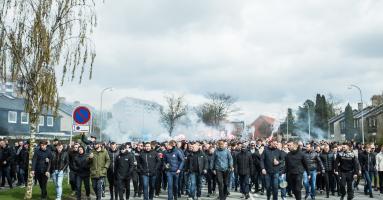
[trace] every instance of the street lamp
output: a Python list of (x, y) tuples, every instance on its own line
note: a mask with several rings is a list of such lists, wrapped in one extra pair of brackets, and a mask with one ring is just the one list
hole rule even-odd
[(114, 89), (111, 87), (106, 87), (108, 88), (104, 88), (101, 92), (100, 99), (100, 133), (99, 138), (100, 136), (100, 141), (102, 141), (102, 135), (103, 119), (102, 108), (103, 100), (103, 96), (106, 91), (111, 91)]
[(310, 109), (310, 104), (309, 106), (308, 102), (306, 102), (303, 104), (307, 106), (308, 118), (308, 124), (309, 128), (308, 126), (309, 130), (308, 128), (309, 138), (309, 142), (311, 139), (311, 124)]
[(361, 120), (362, 137), (362, 143), (365, 144), (364, 126), (364, 115), (363, 110), (364, 112), (363, 103), (363, 96), (361, 88), (356, 85), (352, 84), (350, 85), (349, 85), (348, 89), (350, 89), (354, 88), (358, 89), (360, 94), (361, 108), (361, 118), (362, 122)]

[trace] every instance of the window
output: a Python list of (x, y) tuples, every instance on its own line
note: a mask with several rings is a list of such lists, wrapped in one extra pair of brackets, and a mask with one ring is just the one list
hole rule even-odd
[(39, 116), (39, 126), (44, 126), (44, 116)]
[(52, 116), (48, 116), (47, 119), (47, 126), (52, 127), (53, 127), (53, 123), (54, 119)]
[(22, 112), (21, 115), (21, 124), (28, 124), (29, 122), (29, 114), (24, 112)]
[(8, 123), (17, 123), (17, 112), (13, 111), (9, 111), (8, 114)]

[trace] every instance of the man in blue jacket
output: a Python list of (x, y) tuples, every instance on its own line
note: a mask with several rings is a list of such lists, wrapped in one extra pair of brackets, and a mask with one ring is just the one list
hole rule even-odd
[(175, 200), (177, 199), (178, 189), (178, 184), (179, 175), (184, 165), (184, 156), (182, 152), (178, 149), (176, 147), (176, 141), (172, 140), (168, 143), (167, 147), (167, 151), (165, 154), (164, 162), (165, 162), (167, 180), (168, 184), (168, 200)]
[(228, 184), (229, 172), (234, 170), (233, 163), (233, 159), (230, 152), (225, 148), (225, 144), (222, 140), (218, 142), (218, 147), (216, 151), (214, 152), (212, 166), (213, 172), (217, 177), (219, 189), (219, 199), (221, 200), (225, 200), (228, 194)]

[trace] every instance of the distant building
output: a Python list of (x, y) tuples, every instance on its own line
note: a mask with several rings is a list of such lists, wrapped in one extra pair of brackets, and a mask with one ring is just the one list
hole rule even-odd
[(270, 137), (271, 134), (274, 129), (274, 124), (276, 120), (274, 118), (262, 115), (261, 115), (252, 123), (250, 125), (251, 129), (253, 130), (252, 135), (252, 139), (258, 138), (261, 137)]
[[(358, 104), (358, 110), (353, 110), (354, 125), (353, 127), (355, 131), (355, 139), (361, 142), (362, 138), (362, 117), (363, 119), (363, 124), (365, 136), (365, 141), (370, 142), (383, 141), (383, 95), (374, 95), (371, 99), (371, 106), (366, 107), (362, 109), (361, 104)], [(345, 123), (344, 112), (340, 114), (330, 119), (329, 118), (330, 133), (332, 134), (335, 141), (341, 141), (345, 139)]]

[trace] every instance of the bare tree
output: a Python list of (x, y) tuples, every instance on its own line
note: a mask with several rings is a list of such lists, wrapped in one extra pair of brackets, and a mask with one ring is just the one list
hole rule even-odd
[(178, 96), (172, 95), (170, 96), (165, 96), (166, 102), (167, 102), (167, 106), (165, 110), (163, 108), (160, 110), (161, 116), (160, 120), (162, 124), (167, 130), (169, 134), (170, 138), (171, 137), (175, 127), (176, 127), (177, 123), (181, 120), (181, 118), (187, 114), (188, 108), (187, 104), (185, 104), (185, 101), (183, 96)]
[(221, 93), (210, 93), (206, 96), (209, 101), (201, 105), (197, 108), (197, 114), (204, 123), (209, 126), (218, 127), (220, 123), (232, 114), (238, 111), (239, 109), (234, 107), (236, 100), (235, 98), (227, 94)]
[(35, 143), (35, 135), (38, 130), (39, 117), (43, 110), (57, 111), (58, 103), (58, 98), (56, 72), (60, 72), (61, 81), (60, 82), (62, 86), (65, 80), (73, 81), (78, 76), (80, 84), (86, 70), (89, 71), (89, 79), (92, 75), (92, 67), (96, 55), (93, 41), (90, 37), (96, 24), (95, 0), (5, 0), (0, 2), (0, 78), (4, 81), (13, 81), (18, 82), (22, 89), (21, 92), (25, 99), (25, 110), (29, 113), (30, 121), (30, 136), (29, 165), (28, 170), (29, 172), (27, 190), (25, 194), (25, 199), (32, 199), (32, 190), (33, 176), (31, 172), (31, 161), (33, 157), (33, 147)]

